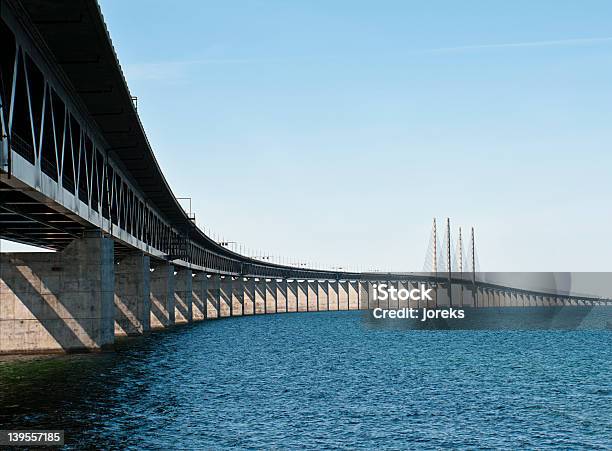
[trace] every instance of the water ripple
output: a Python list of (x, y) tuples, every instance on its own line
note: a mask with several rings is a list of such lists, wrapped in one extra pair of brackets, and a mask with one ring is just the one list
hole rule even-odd
[(612, 333), (605, 331), (468, 331), (374, 330), (364, 327), (359, 312), (338, 312), (248, 317), (201, 323), (118, 343), (115, 354), (14, 358), (0, 360), (0, 429), (29, 428), (66, 429), (67, 449), (297, 449), (431, 449), (452, 448), (475, 449), (610, 449), (612, 445)]

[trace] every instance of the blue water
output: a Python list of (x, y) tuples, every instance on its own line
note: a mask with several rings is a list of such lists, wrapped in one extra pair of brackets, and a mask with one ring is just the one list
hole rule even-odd
[(365, 328), (360, 312), (338, 312), (258, 316), (205, 322), (119, 343), (115, 353), (0, 359), (0, 429), (33, 428), (66, 429), (67, 448), (146, 449), (429, 449), (452, 448), (479, 449), (612, 449), (612, 333), (608, 331), (472, 331), (376, 330)]

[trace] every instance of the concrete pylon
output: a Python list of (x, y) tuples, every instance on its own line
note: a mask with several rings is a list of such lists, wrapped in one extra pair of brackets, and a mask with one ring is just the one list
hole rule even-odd
[(319, 311), (318, 298), (318, 282), (315, 280), (309, 280), (307, 283), (307, 301), (308, 311)]
[(287, 292), (288, 288), (286, 279), (276, 279), (277, 297), (277, 307), (279, 313), (285, 313), (288, 311), (288, 307)]
[(176, 268), (174, 278), (175, 317), (175, 324), (182, 324), (192, 322), (193, 318), (192, 297), (192, 291), (193, 279), (192, 270), (187, 268)]
[(275, 279), (266, 279), (265, 300), (266, 309), (266, 313), (277, 313), (277, 284)]
[(207, 312), (208, 294), (208, 278), (206, 273), (202, 272), (196, 272), (192, 281), (192, 313), (193, 321), (199, 321), (207, 318), (208, 314)]
[(324, 280), (319, 280), (321, 281), (317, 281), (317, 309), (323, 311), (329, 310), (328, 284), (328, 281)]
[(264, 314), (267, 312), (266, 303), (266, 279), (260, 278), (255, 280), (255, 314)]
[(328, 281), (328, 310), (339, 310), (339, 300), (338, 296), (340, 283), (337, 279), (336, 281)]
[(297, 284), (297, 299), (298, 311), (301, 312), (308, 311), (308, 281), (304, 280), (299, 280)]
[[(360, 292), (360, 283), (357, 281), (348, 281), (348, 296), (349, 310), (357, 310), (361, 309)], [(366, 309), (367, 307), (367, 298), (366, 300)]]
[[(417, 300), (409, 299), (405, 302), (407, 302), (407, 307), (411, 308), (415, 308), (424, 307), (426, 303), (420, 300)], [(406, 285), (406, 289), (411, 290), (420, 288), (419, 287), (419, 282), (407, 281), (405, 287)]]
[(387, 301), (387, 307), (390, 309), (395, 308), (399, 308), (399, 299), (397, 296), (397, 291), (399, 288), (399, 283), (396, 281), (388, 281), (388, 288), (392, 288), (392, 287), (396, 289), (395, 294), (395, 299), (391, 299), (390, 295)]
[(151, 329), (161, 329), (173, 326), (175, 322), (174, 276), (174, 266), (167, 262), (153, 263), (153, 270), (150, 275), (150, 303), (151, 313), (150, 318)]
[(338, 302), (339, 310), (349, 310), (349, 281), (340, 281), (338, 287)]
[(131, 336), (140, 335), (150, 330), (150, 257), (141, 252), (134, 252), (125, 256), (114, 265), (115, 277), (114, 303), (115, 307), (115, 336)]
[(231, 276), (222, 276), (220, 286), (220, 304), (219, 317), (228, 317), (232, 316), (233, 311), (232, 302), (233, 280)]
[(114, 342), (114, 326), (115, 316), (114, 297), (115, 285), (114, 280), (113, 241), (96, 232), (86, 232), (84, 237), (73, 241), (61, 252), (7, 253), (0, 254), (0, 353), (31, 353), (93, 351), (111, 348)]
[(287, 283), (287, 296), (288, 312), (298, 312), (298, 280), (289, 280)]
[(233, 316), (242, 316), (244, 313), (244, 290), (245, 292), (243, 277), (237, 277), (233, 279), (232, 294), (232, 308)]
[(244, 311), (244, 315), (253, 315), (256, 313), (255, 306), (255, 278), (246, 278), (243, 283), (244, 291), (243, 295)]
[(221, 298), (221, 277), (217, 274), (210, 274), (208, 281), (208, 291), (207, 314), (207, 318), (211, 319), (215, 319), (220, 318)]
[[(409, 299), (401, 299), (398, 294), (397, 308), (404, 308), (408, 307), (408, 303)], [(408, 283), (407, 281), (398, 281), (397, 283), (398, 291), (399, 294), (399, 290), (405, 290), (409, 288)]]
[(359, 309), (365, 310), (376, 307), (370, 304), (371, 298), (370, 300), (371, 287), (372, 283), (367, 281), (357, 281), (358, 289)]

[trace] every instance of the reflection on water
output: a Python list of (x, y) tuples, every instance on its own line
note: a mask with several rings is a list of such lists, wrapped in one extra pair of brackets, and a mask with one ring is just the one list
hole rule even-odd
[(65, 429), (68, 448), (137, 448), (169, 449), (220, 448), (408, 448), (476, 447), (504, 448), (607, 448), (612, 442), (612, 333), (606, 331), (445, 331), (374, 329), (364, 326), (360, 312), (342, 312), (257, 316), (199, 323), (120, 342), (115, 353), (38, 357), (0, 358), (0, 429), (33, 428)]

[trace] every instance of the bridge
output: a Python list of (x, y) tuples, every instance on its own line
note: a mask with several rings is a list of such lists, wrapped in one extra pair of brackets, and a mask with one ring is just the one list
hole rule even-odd
[(136, 335), (198, 320), (253, 314), (372, 308), (371, 285), (384, 280), (401, 288), (423, 283), (436, 289), (433, 305), (542, 305), (610, 302), (599, 298), (530, 291), (489, 284), (478, 279), (474, 263), (471, 271), (453, 272), (449, 259), (447, 272), (407, 273), (368, 273), (298, 267), (247, 257), (231, 250), (207, 236), (181, 206), (160, 169), (124, 77), (99, 5), (93, 0), (74, 2), (63, 0), (2, 0), (0, 4), (0, 121), (2, 138), (0, 148), (0, 237), (55, 251), (51, 253), (3, 253), (0, 257), (0, 353), (96, 350), (111, 347), (117, 335)]

